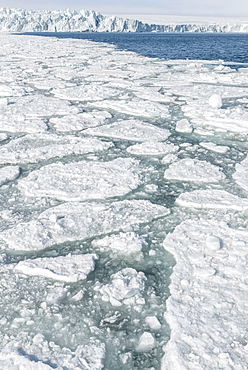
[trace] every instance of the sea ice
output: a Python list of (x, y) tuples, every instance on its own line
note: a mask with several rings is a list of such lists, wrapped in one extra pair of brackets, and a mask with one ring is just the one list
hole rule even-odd
[(96, 239), (92, 241), (92, 245), (94, 248), (94, 250), (106, 251), (110, 251), (110, 257), (118, 256), (122, 259), (133, 260), (140, 260), (142, 257), (142, 247), (147, 245), (144, 239), (133, 232), (129, 232), (125, 233), (122, 232), (116, 235), (107, 236), (101, 239)]
[(247, 267), (247, 259), (245, 258), (248, 236), (247, 230), (229, 228), (223, 221), (219, 223), (214, 220), (188, 220), (183, 222), (170, 234), (166, 238), (163, 246), (174, 255), (177, 263), (174, 268), (170, 287), (171, 295), (167, 301), (167, 309), (165, 317), (171, 328), (171, 337), (165, 348), (165, 353), (161, 368), (165, 370), (184, 369), (215, 369), (226, 368), (244, 370), (247, 364), (247, 354), (244, 340), (245, 332), (245, 322), (247, 322), (247, 296), (246, 279), (244, 272)]
[(161, 328), (161, 324), (157, 318), (156, 316), (147, 316), (145, 319), (145, 323), (149, 326), (151, 330), (160, 330)]
[(154, 348), (155, 346), (155, 339), (152, 334), (148, 332), (144, 332), (139, 339), (139, 341), (136, 347), (136, 351), (139, 352), (148, 352)]
[(0, 169), (0, 186), (1, 186), (9, 182), (10, 181), (14, 180), (19, 177), (20, 173), (20, 168), (17, 166), (6, 166), (1, 168)]
[(163, 104), (155, 102), (145, 101), (141, 99), (137, 99), (129, 100), (119, 99), (121, 100), (109, 100), (97, 101), (92, 103), (88, 103), (88, 106), (96, 107), (106, 109), (108, 109), (129, 115), (142, 117), (155, 118), (161, 117), (164, 118), (169, 118), (170, 116), (169, 111), (167, 106)]
[(60, 163), (48, 165), (43, 167), (39, 170), (31, 172), (27, 177), (19, 181), (18, 187), (23, 191), (26, 196), (44, 196), (69, 201), (81, 201), (89, 199), (99, 199), (124, 195), (134, 189), (141, 184), (141, 170), (137, 161), (129, 159), (119, 158), (109, 162), (87, 161), (83, 161), (75, 163), (66, 164)]
[(206, 190), (196, 190), (191, 192), (183, 193), (176, 199), (176, 203), (181, 206), (205, 209), (232, 209), (238, 211), (243, 211), (248, 209), (248, 199), (239, 197), (227, 192), (223, 190), (213, 189), (208, 189)]
[(27, 275), (36, 276), (42, 276), (47, 278), (65, 282), (70, 283), (74, 283), (80, 280), (85, 280), (90, 272), (94, 270), (95, 266), (95, 261), (97, 258), (97, 256), (93, 254), (85, 254), (83, 255), (73, 255), (45, 258), (28, 259), (20, 262), (15, 266), (14, 271)]
[(193, 129), (192, 125), (190, 123), (187, 119), (183, 119), (179, 121), (176, 124), (175, 130), (178, 132), (185, 133), (192, 133)]
[(111, 283), (104, 285), (101, 288), (97, 287), (100, 293), (103, 300), (111, 303), (112, 305), (117, 307), (123, 305), (134, 306), (134, 309), (138, 309), (138, 306), (146, 304), (143, 296), (145, 285), (146, 278), (144, 272), (138, 272), (132, 268), (126, 268), (112, 275), (111, 276)]
[(137, 120), (121, 120), (110, 124), (88, 129), (84, 131), (84, 134), (90, 134), (90, 135), (121, 139), (140, 142), (149, 141), (161, 141), (165, 140), (169, 137), (170, 133), (168, 130), (160, 128), (154, 125), (144, 122)]
[(213, 94), (209, 99), (209, 105), (214, 108), (221, 108), (223, 104), (221, 96), (217, 94)]
[(54, 89), (52, 91), (52, 95), (53, 93), (55, 97), (61, 98), (59, 99), (82, 101), (96, 101), (101, 100), (108, 99), (112, 97), (121, 93), (119, 90), (99, 85), (93, 86), (95, 85), (89, 84), (91, 85), (85, 85), (70, 87), (72, 88)]
[(28, 134), (28, 135), (12, 140), (8, 143), (0, 147), (0, 163), (4, 164), (5, 163), (35, 163), (57, 157), (61, 158), (65, 156), (92, 153), (103, 150), (105, 150), (112, 146), (112, 143), (103, 142), (95, 138), (83, 138), (67, 135), (69, 136), (60, 136), (53, 134)]
[(123, 201), (110, 203), (81, 203), (75, 202), (69, 203), (65, 203), (42, 212), (39, 217), (28, 222), (22, 222), (11, 228), (6, 229), (0, 233), (0, 244), (2, 248), (26, 251), (45, 249), (53, 245), (73, 241), (82, 240), (93, 237), (99, 236), (104, 234), (122, 231), (131, 231), (135, 225), (146, 223), (154, 219), (168, 215), (169, 211), (163, 206), (152, 204), (151, 202), (143, 200), (133, 200), (131, 201)]
[(247, 191), (248, 191), (248, 155), (241, 163), (237, 163), (236, 166), (236, 170), (233, 176), (234, 179), (239, 186)]
[(136, 155), (158, 156), (162, 156), (166, 154), (178, 151), (179, 147), (172, 144), (169, 144), (162, 142), (147, 141), (140, 144), (136, 144), (128, 147), (126, 152)]
[(206, 142), (201, 142), (200, 145), (201, 146), (211, 151), (223, 154), (226, 153), (229, 148), (228, 146), (218, 145), (214, 144), (216, 143)]
[(164, 176), (166, 179), (170, 179), (182, 181), (192, 181), (209, 183), (214, 182), (218, 182), (226, 177), (224, 175), (221, 171), (220, 168), (208, 162), (204, 161), (200, 161), (195, 159), (186, 158), (171, 164), (167, 170), (165, 171)]
[(107, 119), (112, 117), (112, 115), (105, 111), (93, 111), (91, 112), (86, 112), (80, 113), (73, 115), (68, 115), (61, 117), (52, 117), (49, 121), (49, 123), (52, 123), (57, 132), (70, 132), (81, 131), (86, 129), (92, 127), (98, 126), (104, 124)]

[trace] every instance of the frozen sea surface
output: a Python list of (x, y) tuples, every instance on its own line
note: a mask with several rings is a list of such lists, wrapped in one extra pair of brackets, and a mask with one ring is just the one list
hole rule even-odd
[(244, 64), (237, 64), (232, 68), (219, 60), (178, 60), (150, 59), (132, 52), (119, 50), (112, 45), (78, 39), (1, 34), (0, 73), (0, 369), (118, 370), (211, 370), (216, 369), (247, 370), (247, 313), (248, 167), (248, 74)]

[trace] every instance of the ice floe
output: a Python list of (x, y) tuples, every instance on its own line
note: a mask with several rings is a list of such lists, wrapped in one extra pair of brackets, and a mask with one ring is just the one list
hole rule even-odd
[(165, 347), (165, 353), (161, 368), (165, 370), (173, 369), (209, 369), (226, 368), (244, 370), (247, 363), (247, 347), (245, 341), (245, 323), (247, 319), (247, 307), (246, 298), (247, 294), (246, 279), (244, 272), (247, 267), (246, 255), (248, 231), (230, 228), (224, 222), (218, 223), (213, 220), (189, 220), (182, 223), (170, 234), (166, 238), (163, 246), (175, 256), (177, 263), (174, 268), (170, 288), (172, 294), (167, 301), (167, 311), (164, 316), (171, 326), (171, 338)]
[(49, 121), (49, 123), (52, 123), (57, 132), (72, 132), (81, 131), (86, 129), (90, 127), (93, 127), (104, 124), (107, 119), (113, 117), (109, 112), (101, 111), (93, 111), (91, 112), (86, 112), (80, 113), (73, 115), (68, 115), (61, 117), (52, 117)]
[(170, 153), (178, 151), (179, 147), (172, 144), (169, 144), (161, 142), (149, 142), (147, 141), (140, 144), (136, 144), (131, 146), (127, 148), (127, 152), (135, 155), (162, 156), (167, 154)]
[(247, 191), (248, 191), (248, 155), (241, 163), (237, 163), (236, 166), (236, 170), (234, 174), (233, 175), (234, 180), (236, 181), (239, 186)]
[(239, 197), (223, 190), (213, 189), (209, 189), (205, 190), (196, 190), (191, 192), (183, 193), (176, 199), (176, 203), (181, 206), (205, 209), (232, 209), (238, 211), (243, 211), (248, 209), (248, 199)]
[(141, 169), (137, 161), (129, 159), (119, 158), (109, 162), (89, 161), (83, 161), (76, 163), (72, 163), (68, 164), (58, 163), (45, 166), (39, 170), (31, 172), (27, 177), (20, 180), (18, 186), (26, 196), (34, 196), (38, 197), (43, 196), (69, 201), (80, 201), (90, 199), (99, 199), (124, 195), (134, 189), (141, 184)]
[(55, 97), (61, 98), (59, 99), (82, 101), (94, 101), (108, 99), (116, 95), (120, 94), (119, 90), (100, 85), (96, 86), (88, 85), (83, 85), (81, 86), (75, 86), (70, 88), (58, 89), (53, 89), (52, 91), (52, 95), (53, 93)]
[(146, 247), (146, 243), (144, 239), (133, 232), (129, 232), (125, 233), (122, 232), (116, 235), (107, 236), (101, 239), (96, 239), (92, 241), (92, 245), (94, 248), (94, 250), (106, 251), (110, 251), (110, 255), (113, 257), (117, 256), (123, 259), (132, 260), (130, 259), (139, 260), (142, 258), (142, 247)]
[(181, 181), (191, 181), (209, 183), (213, 182), (218, 182), (224, 179), (225, 175), (221, 172), (220, 168), (208, 162), (189, 158), (186, 158), (171, 164), (164, 174), (165, 179), (169, 179)]
[(131, 201), (125, 201), (115, 202), (111, 204), (105, 203), (80, 203), (76, 202), (63, 204), (49, 209), (41, 213), (38, 219), (27, 222), (19, 223), (14, 227), (0, 232), (0, 244), (2, 248), (26, 251), (39, 250), (44, 249), (56, 244), (85, 239), (98, 236), (109, 233), (123, 231), (132, 231), (134, 225), (146, 223), (154, 219), (165, 216), (169, 214), (169, 210), (162, 206), (153, 204), (151, 202), (143, 200), (135, 200)]
[(133, 100), (128, 100), (121, 99), (119, 100), (107, 100), (99, 101), (92, 103), (88, 103), (88, 106), (96, 107), (106, 109), (110, 109), (111, 111), (115, 111), (123, 113), (128, 115), (135, 116), (153, 118), (158, 118), (160, 117), (165, 118), (169, 118), (170, 116), (168, 108), (165, 104), (155, 102), (145, 101), (141, 99)]
[(60, 136), (53, 134), (28, 134), (28, 135), (12, 140), (8, 143), (0, 147), (0, 164), (10, 163), (14, 164), (19, 163), (34, 163), (47, 160), (55, 157), (59, 158), (70, 155), (86, 154), (108, 149), (112, 144), (98, 140), (97, 138), (83, 138), (72, 136)]
[(149, 141), (161, 141), (165, 140), (169, 137), (170, 133), (168, 130), (160, 128), (154, 125), (144, 122), (137, 120), (121, 120), (110, 124), (88, 129), (84, 131), (84, 134), (88, 134), (96, 136), (100, 136), (105, 137), (121, 139), (140, 142)]
[(92, 254), (86, 254), (84, 255), (74, 255), (62, 256), (51, 258), (46, 258), (28, 259), (20, 262), (15, 266), (14, 271), (27, 275), (36, 276), (42, 276), (47, 278), (65, 282), (70, 283), (74, 283), (80, 280), (85, 280), (90, 272), (94, 270), (95, 264), (95, 259), (97, 259), (97, 256)]
[(9, 182), (10, 181), (14, 180), (19, 177), (20, 173), (20, 168), (17, 166), (6, 166), (1, 168), (0, 169), (0, 186), (1, 186)]
[(223, 154), (226, 153), (229, 148), (228, 146), (218, 145), (214, 144), (216, 143), (206, 142), (201, 142), (200, 145), (205, 148), (211, 151)]

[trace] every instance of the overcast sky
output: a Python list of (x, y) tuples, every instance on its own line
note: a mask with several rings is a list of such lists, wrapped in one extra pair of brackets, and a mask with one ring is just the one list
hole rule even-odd
[(116, 14), (154, 14), (198, 16), (224, 16), (235, 17), (239, 16), (244, 17), (248, 17), (248, 0), (172, 0), (168, 1), (164, 0), (93, 0), (41, 0), (37, 1), (33, 0), (0, 0), (0, 7), (10, 7), (30, 9), (72, 9), (77, 10), (81, 9), (90, 10), (96, 10), (103, 14), (107, 13)]

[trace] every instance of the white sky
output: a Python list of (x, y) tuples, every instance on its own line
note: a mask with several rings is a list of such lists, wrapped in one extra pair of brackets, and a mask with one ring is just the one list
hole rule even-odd
[(45, 9), (49, 10), (54, 9), (95, 10), (103, 14), (155, 14), (196, 16), (239, 17), (248, 17), (248, 0), (172, 0), (168, 1), (164, 0), (123, 0), (121, 1), (111, 0), (44, 0), (34, 1), (36, 0), (0, 0), (0, 7), (9, 7), (31, 9)]

